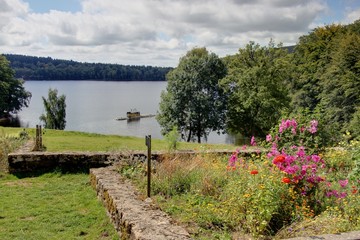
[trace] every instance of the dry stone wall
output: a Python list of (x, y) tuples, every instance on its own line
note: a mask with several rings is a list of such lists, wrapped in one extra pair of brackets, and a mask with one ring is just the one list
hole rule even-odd
[(122, 178), (119, 173), (117, 173), (113, 167), (109, 167), (105, 168), (90, 169), (90, 178), (91, 184), (96, 190), (98, 197), (103, 203), (114, 224), (117, 231), (122, 239), (141, 240), (182, 240), (191, 239), (189, 233), (182, 227), (174, 224), (171, 218), (165, 213), (155, 207), (149, 199), (143, 200), (137, 195), (133, 187), (129, 181)]

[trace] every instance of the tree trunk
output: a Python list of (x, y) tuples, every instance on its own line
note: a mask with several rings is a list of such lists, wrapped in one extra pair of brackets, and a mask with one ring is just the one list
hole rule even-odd
[(192, 133), (191, 129), (190, 128), (187, 140), (187, 142), (190, 142)]
[(197, 131), (198, 144), (199, 143), (201, 143), (201, 131)]

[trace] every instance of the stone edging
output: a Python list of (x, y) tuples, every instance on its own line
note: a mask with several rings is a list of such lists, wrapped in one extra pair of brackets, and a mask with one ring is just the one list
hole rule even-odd
[(147, 240), (177, 239), (182, 240), (191, 239), (189, 233), (183, 228), (172, 223), (172, 219), (165, 213), (153, 206), (150, 201), (143, 201), (136, 194), (134, 188), (128, 180), (122, 179), (119, 173), (118, 174), (112, 166), (104, 168), (90, 169), (90, 176), (91, 184), (96, 190), (98, 198), (102, 201), (122, 240), (123, 239), (142, 240), (149, 239)]

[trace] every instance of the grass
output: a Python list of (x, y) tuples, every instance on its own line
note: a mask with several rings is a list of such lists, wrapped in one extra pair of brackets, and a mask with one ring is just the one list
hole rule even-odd
[(34, 178), (30, 178), (18, 179), (10, 175), (0, 178), (0, 239), (8, 240), (23, 239), (119, 239), (115, 230), (105, 212), (105, 209), (97, 199), (96, 194), (89, 184), (89, 176), (86, 174), (70, 174), (50, 173)]
[[(0, 127), (0, 218), (0, 239), (110, 239), (119, 239), (101, 203), (97, 200), (95, 191), (89, 185), (88, 174), (62, 174), (57, 172), (44, 174), (38, 177), (19, 179), (12, 175), (6, 174), (6, 155), (23, 144), (26, 140), (19, 137), (20, 132), (24, 130), (30, 138), (35, 138), (35, 129), (6, 128)], [(47, 151), (56, 152), (79, 151), (95, 151), (146, 150), (144, 138), (109, 135), (104, 135), (69, 131), (44, 130), (43, 141)], [(234, 146), (187, 143), (180, 142), (177, 149), (198, 150), (232, 148)], [(152, 150), (164, 150), (168, 147), (165, 140), (152, 139)]]
[[(45, 146), (47, 151), (52, 152), (77, 151), (108, 151), (131, 150), (141, 150), (145, 151), (147, 149), (145, 143), (145, 136), (142, 138), (125, 136), (96, 134), (72, 131), (65, 131), (45, 129), (43, 136), (43, 143)], [(222, 144), (203, 144), (179, 142), (178, 147), (179, 150), (190, 150), (213, 149), (233, 149), (235, 146)], [(167, 145), (166, 141), (158, 139), (152, 139), (152, 149), (154, 151), (167, 149)], [(6, 128), (0, 127), (0, 131), (9, 136), (18, 136), (22, 129), (18, 128)], [(30, 137), (35, 137), (35, 129), (30, 128), (25, 130)]]
[(19, 137), (19, 129), (9, 128), (5, 129), (1, 128), (0, 133), (0, 239), (24, 239), (118, 239), (118, 236), (106, 213), (105, 209), (97, 199), (96, 194), (89, 184), (89, 178), (88, 174), (62, 174), (57, 172), (45, 174), (38, 177), (30, 178), (23, 178), (19, 179), (12, 175), (5, 173), (6, 169), (6, 160), (7, 154), (23, 144), (27, 140)]

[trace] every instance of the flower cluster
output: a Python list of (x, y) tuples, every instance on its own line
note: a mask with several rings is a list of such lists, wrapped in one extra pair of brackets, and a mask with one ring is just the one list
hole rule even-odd
[(325, 168), (325, 164), (323, 160), (317, 155), (312, 155), (308, 156), (306, 155), (303, 147), (298, 147), (298, 150), (295, 155), (288, 155), (284, 152), (281, 154), (276, 156), (273, 160), (273, 164), (281, 171), (291, 176), (291, 183), (297, 183), (302, 180), (304, 180), (309, 183), (314, 184), (324, 181), (323, 177), (318, 176), (318, 168)]
[(298, 125), (295, 119), (290, 120), (288, 119), (286, 120), (282, 120), (280, 125), (279, 128), (279, 133), (283, 133), (285, 130), (291, 128), (291, 131), (295, 136), (297, 128)]

